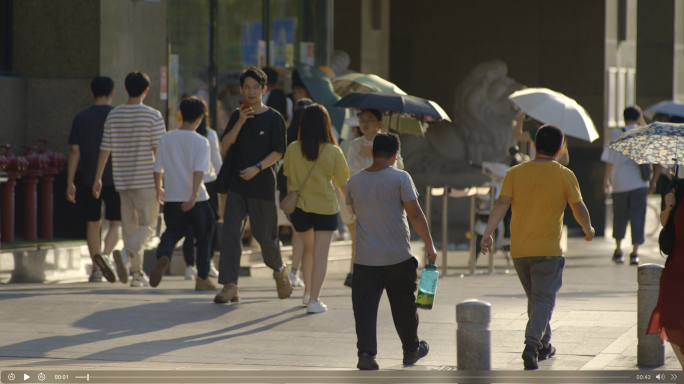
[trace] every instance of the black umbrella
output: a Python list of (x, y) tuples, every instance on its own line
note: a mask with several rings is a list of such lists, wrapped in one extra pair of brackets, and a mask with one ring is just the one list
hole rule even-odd
[(389, 92), (368, 93), (364, 92), (354, 92), (345, 96), (332, 106), (359, 110), (368, 109), (376, 109), (381, 111), (384, 115), (401, 118), (431, 122), (447, 121), (451, 121), (442, 108), (435, 102), (417, 97)]

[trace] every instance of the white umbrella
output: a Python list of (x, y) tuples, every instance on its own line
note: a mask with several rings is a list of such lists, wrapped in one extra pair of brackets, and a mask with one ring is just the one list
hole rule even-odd
[(684, 103), (674, 100), (667, 101), (663, 101), (648, 107), (643, 111), (647, 116), (652, 119), (655, 114), (658, 113), (675, 116), (684, 117)]
[(566, 135), (578, 138), (587, 141), (592, 142), (598, 138), (599, 136), (593, 123), (586, 110), (582, 107), (574, 100), (560, 93), (544, 88), (527, 88), (513, 93), (509, 96), (510, 100), (520, 107), (527, 115), (545, 124), (552, 124), (561, 128)]

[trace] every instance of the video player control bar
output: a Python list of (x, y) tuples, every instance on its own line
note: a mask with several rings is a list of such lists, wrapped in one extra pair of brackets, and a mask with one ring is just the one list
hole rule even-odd
[(684, 379), (684, 372), (680, 371), (533, 371), (478, 371), (434, 370), (360, 371), (310, 370), (267, 371), (244, 370), (216, 370), (194, 371), (185, 370), (149, 371), (125, 370), (114, 371), (96, 370), (78, 371), (39, 371), (19, 369), (7, 369), (0, 373), (0, 383), (39, 383), (44, 384), (67, 383), (110, 383), (114, 384), (139, 383), (162, 383), (166, 384), (183, 383), (353, 383), (521, 383), (529, 384), (542, 383), (681, 383)]

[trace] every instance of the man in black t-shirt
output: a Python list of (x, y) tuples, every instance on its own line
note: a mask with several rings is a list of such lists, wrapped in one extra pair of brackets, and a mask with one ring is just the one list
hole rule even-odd
[[(83, 179), (82, 186), (86, 192), (82, 197), (86, 215), (87, 227), (87, 243), (93, 263), (93, 271), (89, 277), (89, 282), (101, 282), (103, 275), (110, 282), (115, 282), (116, 278), (112, 270), (112, 266), (108, 256), (112, 251), (119, 239), (119, 229), (121, 225), (120, 202), (119, 195), (114, 186), (110, 161), (106, 166), (102, 178), (103, 187), (100, 198), (96, 198), (90, 192), (94, 183), (100, 145), (102, 140), (105, 120), (112, 109), (111, 103), (113, 95), (114, 81), (109, 77), (95, 77), (91, 83), (91, 94), (94, 99), (94, 105), (76, 115), (73, 121), (69, 138), (70, 150), (68, 165), (67, 200), (76, 204), (76, 188), (74, 181), (77, 168), (80, 162)], [(105, 205), (105, 219), (109, 221), (109, 229), (104, 240), (104, 253), (101, 253), (101, 243), (100, 234), (102, 201)]]
[(249, 217), (252, 235), (260, 243), (262, 256), (266, 265), (273, 269), (279, 298), (283, 299), (291, 296), (292, 288), (289, 276), (289, 269), (282, 261), (278, 236), (277, 209), (275, 198), (277, 165), (286, 149), (286, 137), (285, 124), (282, 115), (262, 103), (262, 97), (266, 90), (267, 75), (260, 69), (253, 67), (241, 72), (240, 79), (241, 91), (246, 101), (238, 110), (234, 111), (228, 123), (221, 140), (221, 152), (226, 155), (223, 166), (231, 169), (226, 200), (222, 233), (219, 269), (219, 283), (224, 285), (223, 290), (213, 300), (218, 303), (236, 302), (240, 299), (237, 284), (242, 253), (242, 234), (247, 217)]

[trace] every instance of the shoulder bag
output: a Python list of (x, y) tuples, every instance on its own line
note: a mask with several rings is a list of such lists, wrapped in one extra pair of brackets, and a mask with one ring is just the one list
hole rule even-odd
[(235, 143), (229, 148), (228, 152), (223, 160), (222, 166), (217, 175), (217, 178), (215, 182), (215, 189), (217, 193), (223, 194), (227, 194), (229, 187), (229, 185), (234, 173), (235, 167), (236, 147), (237, 143)]
[(318, 157), (307, 174), (301, 185), (299, 190), (289, 192), (285, 198), (280, 202), (280, 207), (284, 212), (288, 214), (292, 214), (295, 210), (297, 205), (299, 193), (304, 186), (309, 177), (316, 165), (318, 161), (322, 155), (322, 150), (321, 150)]

